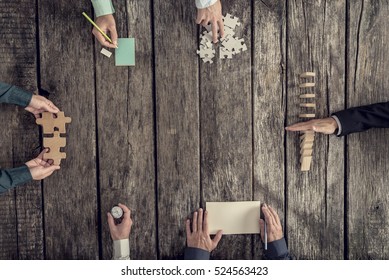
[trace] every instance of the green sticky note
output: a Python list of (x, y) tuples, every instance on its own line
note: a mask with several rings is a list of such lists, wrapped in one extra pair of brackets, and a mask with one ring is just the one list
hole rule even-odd
[(115, 65), (118, 66), (135, 66), (135, 39), (133, 38), (119, 38), (118, 41), (118, 47), (115, 51)]

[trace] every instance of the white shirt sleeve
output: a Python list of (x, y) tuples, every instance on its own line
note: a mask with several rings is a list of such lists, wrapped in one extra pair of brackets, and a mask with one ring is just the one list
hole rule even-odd
[(130, 260), (130, 256), (129, 239), (124, 239), (120, 240), (114, 240), (113, 243), (113, 259), (116, 260)]
[(341, 133), (342, 129), (341, 124), (338, 118), (338, 116), (337, 118), (334, 114), (333, 116), (331, 116), (337, 123), (338, 127), (338, 131), (337, 135), (338, 137)]
[(213, 5), (214, 4), (219, 0), (195, 0), (196, 4), (196, 7), (199, 9), (203, 9)]

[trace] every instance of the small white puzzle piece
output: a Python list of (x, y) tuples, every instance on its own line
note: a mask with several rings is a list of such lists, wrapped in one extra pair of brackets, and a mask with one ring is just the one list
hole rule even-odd
[(103, 47), (100, 53), (104, 55), (109, 58), (111, 57), (112, 53), (104, 48)]
[(224, 25), (233, 29), (235, 29), (236, 26), (240, 26), (242, 24), (239, 22), (239, 18), (235, 17), (228, 13), (227, 13), (225, 17), (223, 17)]

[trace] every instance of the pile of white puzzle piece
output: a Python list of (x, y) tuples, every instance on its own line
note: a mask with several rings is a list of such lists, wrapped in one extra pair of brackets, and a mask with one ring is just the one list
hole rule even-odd
[[(243, 38), (238, 38), (235, 34), (235, 28), (241, 25), (238, 18), (228, 14), (223, 18), (224, 26), (224, 38), (220, 39), (221, 45), (219, 49), (219, 59), (231, 58), (235, 55), (242, 52), (248, 50)], [(202, 58), (203, 62), (213, 63), (213, 59), (216, 55), (216, 50), (212, 41), (212, 34), (211, 25), (209, 25), (205, 28), (208, 30), (203, 32), (200, 36), (200, 46), (198, 51), (197, 49), (197, 54)]]

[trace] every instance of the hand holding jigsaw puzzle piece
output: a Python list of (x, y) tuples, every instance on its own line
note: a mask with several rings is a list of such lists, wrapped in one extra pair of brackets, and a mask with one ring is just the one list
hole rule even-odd
[(44, 148), (48, 148), (49, 152), (45, 153), (43, 157), (45, 160), (49, 159), (53, 160), (53, 164), (56, 165), (60, 165), (61, 161), (61, 159), (66, 159), (66, 153), (61, 152), (60, 149), (65, 147), (66, 145), (66, 139), (65, 137), (61, 137), (59, 132), (55, 130), (54, 135), (55, 136), (50, 138), (46, 136), (43, 140), (43, 144)]

